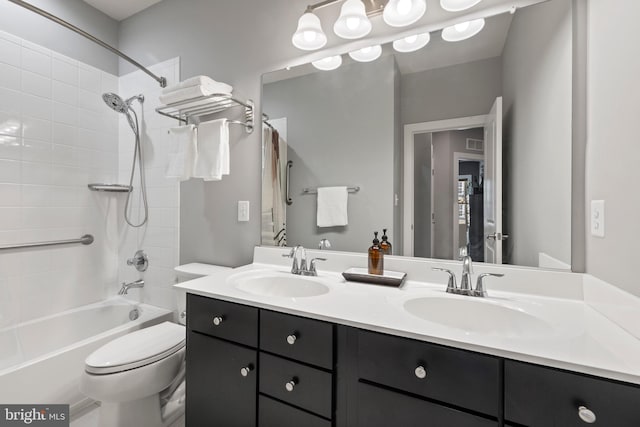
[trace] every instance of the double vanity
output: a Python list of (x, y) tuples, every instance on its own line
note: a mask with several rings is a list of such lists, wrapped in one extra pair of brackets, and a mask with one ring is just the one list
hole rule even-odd
[(365, 265), (367, 255), (322, 251), (326, 259), (316, 277), (293, 275), (284, 249), (259, 247), (254, 252), (254, 263), (234, 270), (176, 285), (187, 291), (187, 424), (197, 425), (281, 427), (318, 426), (354, 427), (401, 426), (578, 426), (592, 424), (610, 427), (640, 425), (640, 341), (583, 301), (582, 275), (503, 266), (477, 265), (475, 273), (505, 273), (503, 279), (486, 278), (487, 298), (447, 294), (447, 275), (431, 269), (437, 266), (460, 272), (460, 263), (394, 257), (385, 260), (388, 269), (408, 272), (408, 281), (399, 289), (344, 281), (340, 273), (348, 268)]

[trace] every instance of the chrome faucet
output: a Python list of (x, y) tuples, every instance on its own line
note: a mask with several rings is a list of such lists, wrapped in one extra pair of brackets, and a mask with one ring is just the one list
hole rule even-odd
[(503, 277), (505, 274), (489, 273), (483, 273), (478, 276), (475, 289), (472, 288), (472, 276), (473, 270), (471, 257), (466, 252), (466, 248), (461, 248), (462, 264), (462, 274), (460, 287), (457, 286), (456, 281), (456, 276), (450, 269), (432, 267), (432, 270), (439, 271), (443, 271), (449, 273), (449, 278), (446, 292), (455, 294), (478, 297), (486, 297), (487, 293), (484, 287), (483, 279), (488, 276), (499, 277)]
[(144, 287), (144, 279), (140, 279), (130, 283), (123, 282), (122, 285), (121, 289), (119, 290), (118, 295), (126, 295), (128, 294), (128, 290), (134, 288), (140, 288)]
[(323, 238), (319, 243), (318, 248), (321, 250), (323, 250), (331, 248), (331, 244), (329, 240), (325, 238)]
[[(307, 267), (306, 250), (303, 246), (299, 245), (291, 249), (290, 254), (284, 254), (281, 256), (293, 259), (292, 263), (291, 272), (292, 274), (308, 276), (317, 276), (316, 263), (318, 261), (326, 261), (326, 258), (315, 258), (311, 259), (308, 269)], [(300, 261), (298, 264), (298, 253), (300, 253)]]

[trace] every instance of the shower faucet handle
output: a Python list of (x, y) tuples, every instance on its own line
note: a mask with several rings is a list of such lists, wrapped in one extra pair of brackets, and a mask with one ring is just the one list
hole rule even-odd
[(127, 265), (135, 267), (139, 272), (143, 272), (147, 270), (149, 263), (148, 257), (143, 250), (138, 250), (135, 254), (133, 258), (127, 259)]

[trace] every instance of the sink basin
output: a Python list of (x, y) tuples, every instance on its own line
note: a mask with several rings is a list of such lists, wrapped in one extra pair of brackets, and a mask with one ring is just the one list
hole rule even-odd
[(554, 328), (544, 320), (526, 312), (522, 309), (471, 297), (454, 297), (450, 298), (438, 297), (422, 297), (408, 300), (404, 304), (404, 309), (412, 315), (424, 320), (471, 333), (498, 335), (514, 338), (521, 337), (544, 336), (555, 335)]
[(242, 291), (256, 295), (265, 296), (297, 298), (319, 296), (329, 292), (329, 287), (317, 280), (309, 278), (287, 274), (270, 274), (268, 275), (251, 276), (237, 279), (233, 281), (236, 288)]

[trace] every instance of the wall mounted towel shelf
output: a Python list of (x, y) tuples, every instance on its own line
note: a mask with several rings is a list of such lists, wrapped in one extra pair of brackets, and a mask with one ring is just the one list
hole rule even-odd
[(111, 192), (126, 193), (131, 192), (133, 188), (129, 185), (115, 184), (93, 183), (88, 185), (89, 190), (93, 191), (102, 192)]
[(245, 121), (229, 120), (229, 124), (235, 124), (244, 126), (247, 133), (252, 133), (254, 126), (254, 103), (252, 100), (242, 101), (227, 94), (212, 94), (212, 95), (193, 98), (166, 105), (156, 108), (156, 112), (164, 116), (172, 118), (186, 124), (204, 116), (219, 113), (234, 107), (243, 107)]
[[(317, 194), (317, 188), (304, 188), (303, 191), (304, 194)], [(360, 187), (358, 186), (354, 186), (356, 187), (347, 187), (347, 191), (350, 193), (356, 193), (360, 191)]]

